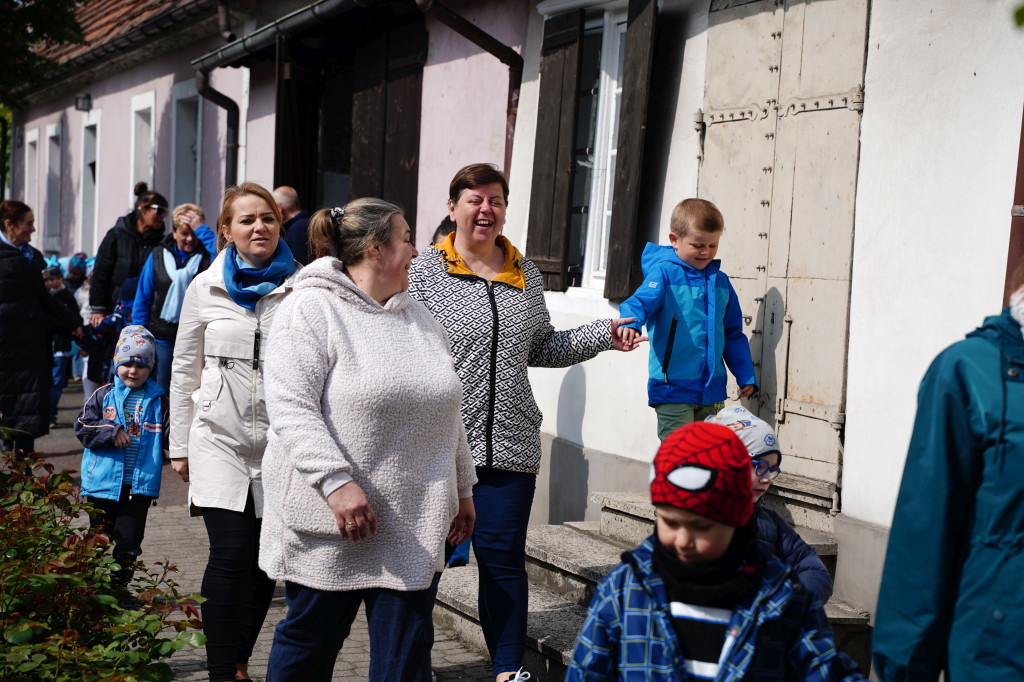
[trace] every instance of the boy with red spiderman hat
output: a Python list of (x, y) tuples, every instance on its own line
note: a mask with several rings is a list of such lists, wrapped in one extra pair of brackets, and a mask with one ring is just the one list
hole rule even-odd
[(652, 465), (651, 498), (656, 510), (656, 532), (637, 548), (623, 554), (622, 563), (600, 581), (577, 642), (566, 680), (702, 680), (733, 681), (742, 679), (835, 681), (864, 679), (852, 660), (835, 650), (833, 634), (820, 602), (792, 576), (790, 567), (758, 547), (753, 508), (750, 456), (745, 445), (729, 427), (698, 421), (676, 429), (662, 443)]

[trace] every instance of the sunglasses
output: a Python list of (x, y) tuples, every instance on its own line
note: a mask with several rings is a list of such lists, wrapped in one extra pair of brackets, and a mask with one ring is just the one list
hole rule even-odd
[(144, 207), (155, 210), (158, 216), (164, 216), (167, 212), (167, 207), (154, 204), (151, 204)]
[(763, 460), (756, 460), (752, 463), (755, 474), (758, 478), (762, 478), (769, 476), (770, 480), (774, 480), (780, 474), (781, 470), (780, 465), (773, 466), (769, 466), (768, 462)]

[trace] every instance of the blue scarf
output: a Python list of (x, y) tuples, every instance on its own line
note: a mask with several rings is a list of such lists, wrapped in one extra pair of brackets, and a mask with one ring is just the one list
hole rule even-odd
[(295, 269), (295, 263), (292, 253), (283, 240), (279, 240), (273, 259), (267, 267), (260, 269), (255, 268), (245, 262), (238, 254), (234, 244), (228, 246), (224, 259), (223, 274), (226, 287), (230, 297), (236, 304), (253, 311), (259, 299), (279, 286)]

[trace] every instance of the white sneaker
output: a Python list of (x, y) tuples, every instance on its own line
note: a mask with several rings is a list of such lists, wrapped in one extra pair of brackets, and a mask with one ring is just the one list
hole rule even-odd
[(524, 682), (528, 681), (531, 677), (531, 673), (524, 671), (521, 667), (512, 677), (506, 678), (506, 682)]

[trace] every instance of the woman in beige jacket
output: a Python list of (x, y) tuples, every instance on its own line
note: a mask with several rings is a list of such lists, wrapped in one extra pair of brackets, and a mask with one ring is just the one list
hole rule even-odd
[(185, 295), (176, 339), (170, 395), (171, 405), (170, 453), (174, 469), (190, 484), (190, 503), (201, 510), (209, 536), (210, 552), (202, 586), (202, 614), (207, 641), (207, 664), (210, 682), (248, 680), (248, 661), (272, 598), (274, 583), (257, 565), (263, 503), (261, 464), (267, 440), (268, 419), (264, 401), (263, 364), (265, 341), (276, 308), (289, 292), (296, 264), (286, 244), (280, 239), (281, 213), (269, 191), (253, 182), (227, 189), (218, 224), (218, 241), (226, 247), (206, 271), (195, 278)]

